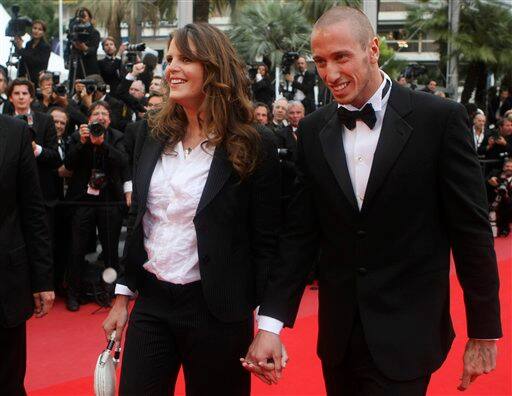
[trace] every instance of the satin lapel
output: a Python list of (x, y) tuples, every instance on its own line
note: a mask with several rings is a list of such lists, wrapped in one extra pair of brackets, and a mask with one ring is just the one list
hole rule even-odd
[(7, 135), (6, 137), (7, 132), (5, 124), (1, 116), (0, 119), (0, 173), (1, 175), (2, 166), (4, 159), (7, 142)]
[(147, 198), (149, 188), (152, 175), (157, 162), (163, 150), (163, 144), (148, 136), (145, 140), (138, 162), (138, 167), (135, 176), (134, 181), (136, 184), (138, 195), (138, 200), (139, 208), (135, 225), (137, 226), (142, 218), (146, 210)]
[(361, 212), (364, 212), (384, 182), (387, 175), (393, 166), (412, 133), (412, 128), (403, 118), (412, 111), (410, 96), (410, 92), (406, 89), (398, 86), (394, 82), (385, 113), (381, 132), (374, 157)]
[(341, 189), (349, 202), (355, 210), (358, 210), (357, 204), (346, 160), (342, 134), (344, 130), (337, 116), (337, 104), (333, 103), (330, 108), (326, 118), (328, 122), (320, 132), (319, 137), (325, 157)]
[(228, 158), (226, 149), (219, 146), (215, 149), (210, 169), (202, 195), (200, 199), (196, 213), (196, 216), (209, 204), (222, 188), (229, 178), (233, 170), (232, 165)]

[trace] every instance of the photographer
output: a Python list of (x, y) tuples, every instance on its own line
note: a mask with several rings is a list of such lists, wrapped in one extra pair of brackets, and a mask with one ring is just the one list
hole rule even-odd
[(280, 129), (275, 133), (278, 141), (278, 151), (282, 172), (282, 194), (283, 208), (286, 208), (293, 192), (293, 187), (296, 176), (295, 166), (297, 146), (297, 137), (296, 133), (299, 122), (305, 117), (305, 110), (303, 104), (298, 101), (289, 101), (287, 108), (287, 117), (289, 124), (285, 127)]
[[(512, 118), (504, 118), (499, 120), (497, 124), (499, 130), (497, 134), (485, 136), (481, 146), (485, 147), (485, 151), (481, 151), (485, 154), (486, 159), (502, 160), (507, 157), (512, 157)], [(501, 168), (501, 164), (498, 164), (497, 169)]]
[(125, 50), (125, 44), (121, 45), (118, 52), (117, 50), (114, 38), (109, 36), (102, 40), (102, 47), (106, 55), (104, 58), (98, 61), (101, 76), (106, 84), (110, 85), (110, 92), (115, 93), (119, 84), (122, 79), (122, 62), (121, 58)]
[(97, 51), (100, 41), (100, 34), (92, 24), (92, 13), (87, 8), (83, 7), (77, 10), (74, 18), (70, 21), (68, 37), (68, 47), (66, 53), (69, 63), (69, 80), (71, 84), (74, 79), (82, 79), (88, 75), (100, 73), (97, 58)]
[(315, 110), (314, 91), (315, 75), (307, 70), (307, 62), (304, 56), (299, 56), (295, 63), (296, 74), (293, 76), (290, 74), (285, 74), (285, 80), (287, 81), (286, 90), (291, 93), (290, 97), (292, 100), (301, 102), (304, 106), (307, 115)]
[(25, 48), (23, 48), (23, 39), (19, 36), (15, 36), (14, 41), (17, 48), (17, 52), (20, 56), (18, 72), (18, 78), (24, 77), (30, 80), (34, 85), (38, 85), (40, 72), (47, 69), (51, 51), (49, 44), (45, 40), (44, 35), (47, 29), (46, 24), (40, 20), (36, 20), (32, 22), (31, 40), (26, 43)]
[(74, 208), (72, 218), (72, 253), (71, 264), (69, 268), (69, 286), (66, 306), (69, 311), (77, 311), (79, 307), (78, 299), (81, 289), (81, 280), (84, 263), (84, 257), (88, 250), (89, 237), (92, 231), (97, 227), (106, 267), (112, 267), (118, 271), (118, 248), (119, 238), (122, 222), (122, 210), (124, 206), (123, 179), (122, 175), (126, 172), (127, 162), (127, 157), (124, 149), (122, 133), (110, 127), (110, 121), (111, 111), (108, 103), (99, 101), (93, 104), (89, 110), (88, 124), (81, 125), (79, 131), (72, 135), (68, 154), (64, 161), (67, 169), (74, 171), (70, 180), (66, 200), (78, 205)]
[(137, 63), (132, 66), (132, 71), (127, 74), (118, 87), (116, 96), (123, 101), (126, 107), (123, 111), (123, 119), (129, 121), (136, 121), (141, 119), (146, 110), (145, 109), (146, 102), (145, 97), (145, 86), (142, 81), (138, 80), (138, 76), (145, 71), (145, 65), (142, 63)]
[(8, 84), (8, 79), (6, 70), (0, 65), (0, 114), (12, 114), (13, 110), (12, 105), (8, 99), (6, 92)]
[(265, 104), (270, 108), (274, 99), (274, 92), (270, 78), (268, 74), (268, 68), (266, 64), (262, 64), (258, 66), (256, 75), (252, 84), (253, 100), (255, 102), (260, 102)]
[(496, 223), (498, 230), (498, 235), (506, 237), (510, 232), (510, 224), (512, 221), (512, 158), (505, 161), (502, 172), (490, 177), (488, 180), (489, 185), (493, 187), (496, 195), (491, 207), (496, 213)]
[(68, 105), (67, 91), (64, 85), (54, 85), (54, 77), (52, 73), (42, 73), (38, 80), (39, 84), (36, 93), (37, 100), (33, 102), (32, 107), (34, 110), (46, 113), (50, 107), (56, 106), (66, 108)]

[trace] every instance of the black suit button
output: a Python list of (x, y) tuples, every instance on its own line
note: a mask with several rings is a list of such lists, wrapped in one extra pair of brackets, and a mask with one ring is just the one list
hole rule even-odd
[(358, 230), (356, 234), (361, 240), (363, 238), (366, 237), (366, 232), (363, 230)]
[(364, 267), (361, 267), (357, 268), (357, 273), (362, 276), (366, 275), (368, 272), (368, 270)]

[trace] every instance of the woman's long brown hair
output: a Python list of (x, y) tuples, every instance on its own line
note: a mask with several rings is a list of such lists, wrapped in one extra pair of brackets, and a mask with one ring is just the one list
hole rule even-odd
[[(178, 49), (184, 57), (200, 62), (204, 65), (205, 75), (203, 86), (205, 97), (201, 110), (202, 116), (200, 124), (210, 144), (216, 146), (223, 145), (234, 168), (242, 180), (256, 169), (259, 158), (260, 136), (253, 125), (253, 112), (251, 102), (249, 98), (250, 82), (246, 74), (245, 67), (226, 35), (216, 28), (206, 23), (193, 23), (174, 31), (173, 38)], [(174, 149), (175, 145), (184, 138), (188, 122), (183, 107), (169, 99), (164, 108), (148, 121), (154, 138), (165, 144), (166, 149)], [(191, 47), (196, 47), (194, 52)]]

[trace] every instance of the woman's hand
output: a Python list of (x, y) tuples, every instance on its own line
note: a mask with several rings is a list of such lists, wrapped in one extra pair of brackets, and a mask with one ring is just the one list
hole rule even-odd
[(115, 329), (116, 333), (115, 341), (120, 344), (124, 328), (125, 328), (128, 318), (128, 309), (129, 297), (124, 295), (117, 295), (115, 302), (113, 306), (110, 311), (108, 316), (103, 323), (103, 327), (105, 334), (107, 340), (109, 340), (112, 333)]

